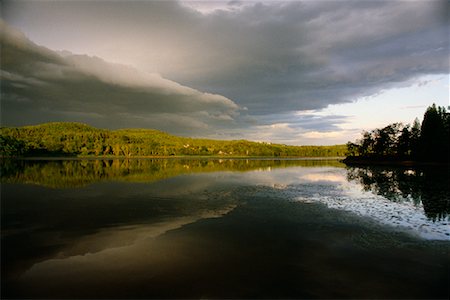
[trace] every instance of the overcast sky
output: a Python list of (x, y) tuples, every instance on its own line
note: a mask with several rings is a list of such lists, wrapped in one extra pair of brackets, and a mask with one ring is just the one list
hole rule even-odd
[(357, 138), (362, 130), (386, 125), (394, 121), (411, 122), (433, 103), (443, 106), (449, 105), (449, 3), (444, 1), (143, 1), (2, 1), (1, 42), (1, 125), (23, 125), (54, 121), (77, 121), (104, 128), (154, 128), (180, 135), (211, 138), (260, 140), (299, 145), (344, 143)]

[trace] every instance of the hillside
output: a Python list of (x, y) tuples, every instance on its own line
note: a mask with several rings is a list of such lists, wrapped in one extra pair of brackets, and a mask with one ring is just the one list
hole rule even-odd
[(253, 142), (242, 140), (225, 141), (221, 140), (198, 139), (174, 136), (157, 130), (147, 129), (126, 129), (114, 130), (98, 129), (82, 123), (54, 122), (32, 126), (16, 127), (0, 127), (0, 155), (5, 156), (110, 156), (135, 157), (156, 156), (188, 156), (192, 155), (209, 156), (243, 156), (247, 157), (256, 156), (285, 157), (320, 157), (345, 156), (346, 145), (322, 146), (292, 146), (276, 144)]

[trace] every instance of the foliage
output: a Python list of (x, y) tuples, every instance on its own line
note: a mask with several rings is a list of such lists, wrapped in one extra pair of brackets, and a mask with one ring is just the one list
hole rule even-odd
[(57, 122), (16, 128), (6, 127), (1, 128), (0, 133), (2, 145), (0, 154), (4, 156), (43, 156), (47, 155), (56, 156), (89, 156), (140, 157), (167, 156), (242, 156), (246, 157), (259, 156), (284, 157), (292, 156), (301, 157), (324, 157), (343, 156), (346, 149), (345, 145), (325, 146), (292, 146), (276, 144), (252, 142), (244, 140), (227, 141), (178, 137), (157, 130), (141, 129), (131, 129), (111, 130), (99, 129), (83, 124), (77, 123)]
[(26, 146), (24, 142), (12, 136), (4, 135), (0, 135), (0, 153), (5, 156), (19, 156), (26, 152)]
[(449, 161), (450, 139), (450, 114), (446, 111), (444, 107), (438, 107), (434, 104), (426, 110), (422, 124), (416, 119), (412, 126), (399, 123), (390, 124), (383, 128), (363, 132), (363, 137), (354, 143), (350, 142), (347, 143), (347, 156), (352, 157), (359, 157), (373, 159), (401, 159), (405, 160), (410, 159), (424, 161)]

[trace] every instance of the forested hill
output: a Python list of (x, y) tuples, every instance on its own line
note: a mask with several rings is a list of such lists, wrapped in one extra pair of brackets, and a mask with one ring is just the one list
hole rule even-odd
[(242, 140), (226, 141), (220, 140), (198, 139), (174, 136), (157, 130), (143, 129), (129, 129), (113, 130), (99, 129), (80, 123), (56, 122), (32, 126), (16, 127), (1, 127), (0, 132), (0, 155), (5, 156), (110, 156), (135, 157), (156, 156), (183, 156), (190, 155), (213, 156), (260, 156), (283, 157), (293, 156), (298, 157), (321, 157), (344, 156), (346, 151), (346, 145), (324, 146), (292, 146), (276, 144), (253, 142)]

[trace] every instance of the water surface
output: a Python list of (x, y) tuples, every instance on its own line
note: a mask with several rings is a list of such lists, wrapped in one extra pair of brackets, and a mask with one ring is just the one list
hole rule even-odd
[(2, 297), (18, 298), (447, 298), (448, 292), (450, 229), (448, 216), (450, 196), (448, 170), (444, 168), (419, 169), (403, 168), (347, 168), (336, 160), (227, 160), (150, 159), (146, 160), (76, 160), (2, 161)]

